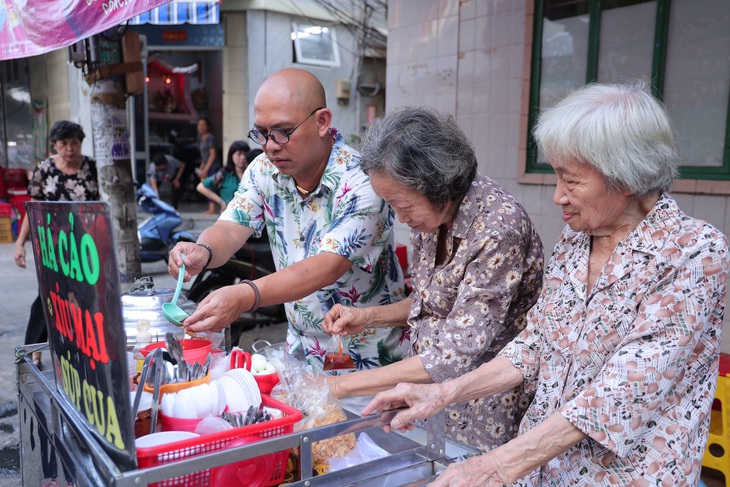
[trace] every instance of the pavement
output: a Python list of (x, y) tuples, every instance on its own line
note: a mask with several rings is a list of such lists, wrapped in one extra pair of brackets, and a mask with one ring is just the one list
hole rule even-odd
[[(23, 344), (31, 304), (37, 296), (37, 281), (30, 243), (25, 243), (29, 259), (26, 270), (16, 266), (14, 260), (15, 243), (0, 244), (0, 388), (3, 392), (0, 396), (0, 487), (13, 487), (21, 485), (20, 474), (19, 446), (20, 440), (17, 403), (16, 365), (14, 364), (15, 348)], [(198, 234), (214, 223), (219, 215), (206, 215), (201, 213), (208, 205), (197, 203), (182, 203), (180, 209), (183, 222), (179, 229)], [(279, 342), (285, 339), (286, 324), (279, 324), (256, 329), (244, 334), (239, 345), (250, 352), (250, 343), (261, 337), (273, 342)], [(176, 281), (167, 272), (167, 265), (162, 261), (142, 264), (142, 276), (153, 276), (156, 288), (175, 288)], [(48, 364), (48, 356), (45, 352), (43, 364)], [(146, 216), (140, 212), (139, 218), (142, 219)]]

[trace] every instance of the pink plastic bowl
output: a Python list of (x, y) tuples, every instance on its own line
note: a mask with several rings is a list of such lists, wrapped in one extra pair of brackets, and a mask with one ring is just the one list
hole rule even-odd
[[(186, 362), (191, 363), (201, 363), (199, 364), (204, 365), (208, 354), (212, 349), (212, 345), (209, 340), (197, 339), (186, 339), (181, 341), (183, 349), (183, 356)], [(163, 340), (146, 346), (139, 351), (145, 356), (157, 348), (166, 348), (166, 344)]]

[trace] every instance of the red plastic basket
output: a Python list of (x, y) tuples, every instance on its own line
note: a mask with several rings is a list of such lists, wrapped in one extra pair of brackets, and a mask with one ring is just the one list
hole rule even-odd
[[(302, 416), (301, 411), (275, 400), (266, 395), (262, 395), (262, 402), (267, 407), (282, 411), (283, 417), (265, 422), (232, 429), (199, 437), (153, 447), (136, 449), (138, 463), (140, 469), (166, 464), (178, 461), (184, 461), (201, 454), (210, 453), (224, 449), (233, 442), (248, 437), (256, 437), (263, 439), (284, 435), (292, 432), (294, 424), (301, 420)], [(211, 486), (210, 476), (213, 469), (206, 469), (171, 479), (167, 479), (150, 485), (163, 487), (172, 486)], [(286, 450), (274, 453), (276, 460), (270, 482), (265, 485), (272, 486), (278, 485), (284, 480), (289, 451)]]

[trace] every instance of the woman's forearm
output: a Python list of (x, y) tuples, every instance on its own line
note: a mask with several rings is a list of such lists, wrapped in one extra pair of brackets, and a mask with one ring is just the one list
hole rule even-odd
[(367, 327), (377, 328), (399, 326), (407, 326), (407, 321), (412, 302), (412, 298), (407, 298), (400, 301), (388, 305), (378, 306), (374, 306), (362, 309), (367, 310)]
[(497, 357), (476, 369), (453, 380), (443, 383), (444, 388), (448, 397), (448, 403), (460, 403), (504, 392), (517, 386), (523, 382), (523, 376), (512, 364), (509, 360), (503, 357)]
[(420, 383), (432, 383), (432, 379), (426, 371), (419, 356), (414, 356), (386, 366), (352, 373), (328, 379), (336, 397), (366, 396), (373, 395), (378, 392), (390, 389), (401, 382)]
[(196, 190), (202, 195), (213, 201), (215, 201), (222, 206), (225, 206), (225, 201), (216, 193), (204, 185), (202, 181), (197, 185)]
[(560, 413), (555, 412), (539, 425), (489, 453), (496, 459), (496, 464), (500, 466), (502, 480), (512, 483), (545, 464), (550, 460), (586, 438), (586, 434), (584, 433), (563, 417)]
[[(30, 233), (30, 228), (27, 212), (23, 219), (18, 232), (18, 236), (16, 240), (16, 246), (23, 247), (25, 242), (27, 241)], [(35, 199), (31, 201), (36, 201)]]

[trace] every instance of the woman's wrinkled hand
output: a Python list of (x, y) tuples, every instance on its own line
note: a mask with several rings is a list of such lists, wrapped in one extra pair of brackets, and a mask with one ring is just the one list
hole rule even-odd
[(490, 452), (469, 459), (461, 462), (451, 464), (444, 472), (442, 472), (434, 482), (430, 483), (428, 487), (501, 487), (511, 482), (503, 480), (501, 469), (498, 468), (498, 463), (491, 457), (492, 453)]
[(362, 308), (348, 307), (336, 304), (325, 314), (322, 326), (325, 333), (333, 335), (342, 335), (340, 336), (353, 335), (362, 332), (367, 326), (367, 312)]
[(397, 430), (403, 432), (414, 427), (410, 424), (416, 420), (423, 420), (433, 416), (440, 412), (448, 403), (441, 384), (420, 384), (400, 383), (393, 389), (378, 393), (362, 411), (360, 415), (365, 416), (377, 412), (405, 408), (396, 414), (390, 424), (383, 427), (384, 431)]

